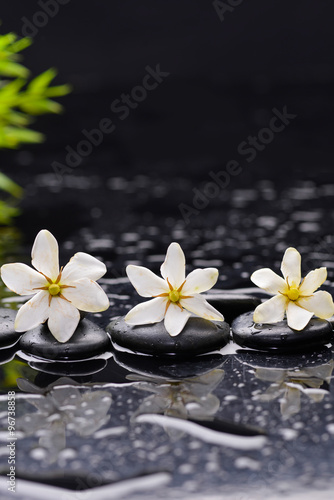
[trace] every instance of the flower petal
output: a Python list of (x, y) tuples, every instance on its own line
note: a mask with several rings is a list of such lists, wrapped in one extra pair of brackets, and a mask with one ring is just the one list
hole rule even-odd
[(298, 287), (300, 283), (301, 277), (301, 255), (295, 248), (291, 247), (285, 251), (282, 262), (281, 267), (281, 271), (286, 281), (288, 282), (289, 286), (294, 286)]
[(286, 281), (269, 268), (264, 268), (256, 271), (252, 274), (250, 278), (253, 283), (257, 286), (263, 289), (269, 293), (275, 295), (279, 292), (284, 293), (287, 291), (288, 287)]
[(170, 303), (170, 305), (165, 316), (164, 325), (166, 329), (170, 336), (177, 336), (183, 329), (186, 323), (191, 315), (189, 312), (184, 309), (182, 309), (173, 303)]
[(69, 285), (71, 281), (75, 281), (82, 278), (88, 278), (92, 280), (96, 281), (102, 277), (107, 271), (105, 264), (99, 260), (89, 254), (82, 252), (78, 252), (73, 256), (63, 269), (62, 273), (61, 282)]
[(77, 308), (65, 300), (56, 296), (51, 299), (48, 326), (50, 331), (57, 341), (63, 343), (68, 341), (72, 336), (76, 329), (80, 319), (80, 314)]
[(299, 331), (306, 327), (313, 315), (313, 312), (310, 312), (303, 308), (298, 306), (295, 302), (289, 301), (287, 308), (287, 322), (289, 327), (295, 330)]
[(151, 271), (145, 267), (132, 265), (128, 265), (126, 269), (127, 276), (139, 295), (145, 297), (149, 297), (156, 296), (162, 293), (168, 293), (170, 290), (168, 285), (166, 281), (161, 278), (157, 276)]
[(160, 322), (164, 318), (165, 314), (167, 299), (159, 297), (139, 304), (130, 310), (125, 317), (126, 324), (134, 325), (140, 325)]
[(61, 292), (64, 297), (71, 302), (73, 306), (82, 311), (91, 312), (100, 312), (106, 310), (110, 305), (108, 297), (102, 288), (94, 281), (87, 278), (82, 278), (82, 279), (72, 282), (72, 286), (76, 288), (64, 288)]
[(301, 393), (298, 388), (292, 387), (287, 386), (284, 396), (281, 400), (280, 407), (281, 413), (284, 421), (285, 420), (296, 414), (300, 412), (300, 401)]
[(59, 273), (59, 260), (58, 253), (59, 253), (57, 240), (55, 238), (48, 230), (41, 230), (36, 236), (32, 250), (32, 265), (40, 272), (41, 272), (53, 280), (55, 280)]
[(1, 277), (6, 286), (11, 290), (19, 295), (31, 295), (37, 293), (36, 288), (45, 286), (47, 282), (44, 276), (25, 264), (21, 263), (13, 263), (11, 264), (6, 264), (1, 267)]
[(265, 323), (270, 324), (278, 322), (283, 320), (286, 308), (288, 302), (288, 298), (280, 294), (275, 296), (256, 307), (253, 315), (253, 319), (255, 323)]
[(162, 277), (166, 280), (168, 279), (169, 281), (174, 288), (178, 288), (185, 280), (185, 257), (183, 252), (179, 244), (173, 241), (168, 247), (165, 260), (160, 269)]
[(214, 286), (217, 281), (219, 273), (217, 269), (213, 268), (206, 268), (204, 269), (197, 269), (193, 271), (187, 276), (186, 281), (182, 289), (182, 294), (187, 295), (196, 293), (200, 293), (206, 291), (210, 289)]
[(334, 313), (334, 306), (333, 299), (330, 293), (323, 291), (319, 291), (308, 297), (299, 298), (297, 304), (301, 307), (311, 312), (316, 316), (320, 318), (325, 319), (330, 318)]
[(15, 320), (14, 327), (17, 332), (24, 332), (34, 328), (41, 324), (45, 322), (49, 316), (49, 308), (48, 301), (49, 293), (46, 291), (40, 291), (20, 308), (18, 312)]
[(302, 295), (310, 295), (322, 285), (327, 278), (327, 271), (326, 267), (322, 267), (309, 272), (300, 286), (299, 290)]
[(224, 321), (223, 315), (219, 312), (212, 306), (199, 294), (195, 294), (193, 297), (186, 299), (180, 299), (180, 305), (185, 308), (189, 311), (205, 319), (213, 321)]

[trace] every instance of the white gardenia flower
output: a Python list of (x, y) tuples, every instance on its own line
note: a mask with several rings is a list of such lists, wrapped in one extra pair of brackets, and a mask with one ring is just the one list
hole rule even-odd
[(164, 319), (164, 324), (167, 331), (171, 336), (176, 336), (181, 332), (192, 313), (209, 320), (224, 321), (224, 317), (203, 298), (199, 293), (212, 289), (218, 278), (218, 270), (214, 268), (198, 269), (194, 270), (186, 278), (185, 273), (185, 256), (179, 244), (174, 242), (168, 248), (165, 260), (160, 269), (163, 279), (157, 276), (147, 268), (140, 266), (128, 265), (126, 271), (129, 279), (141, 297), (154, 297), (150, 301), (139, 304), (129, 311), (125, 318), (126, 322), (131, 325), (139, 325), (159, 322)]
[(14, 263), (6, 264), (1, 267), (1, 277), (6, 286), (19, 295), (35, 295), (20, 308), (16, 317), (14, 327), (17, 332), (24, 332), (34, 328), (48, 320), (48, 327), (53, 336), (61, 343), (67, 342), (75, 331), (80, 319), (79, 310), (89, 312), (98, 312), (106, 310), (109, 306), (109, 299), (103, 290), (95, 281), (102, 277), (106, 272), (106, 267), (103, 263), (87, 253), (80, 252), (75, 254), (64, 268), (59, 269), (58, 252), (58, 243), (54, 236), (47, 230), (41, 230), (37, 235), (32, 250), (32, 264), (35, 270), (23, 263)]
[(286, 311), (288, 327), (300, 331), (308, 324), (313, 315), (323, 319), (329, 319), (334, 313), (334, 306), (331, 294), (325, 291), (314, 292), (324, 283), (327, 277), (327, 269), (322, 267), (309, 272), (305, 278), (301, 281), (301, 256), (295, 248), (290, 247), (286, 250), (282, 260), (281, 269), (284, 279), (268, 268), (261, 269), (254, 272), (250, 278), (254, 284), (265, 290), (271, 294), (275, 294), (275, 296), (257, 307), (254, 312), (253, 318), (255, 323), (275, 323), (283, 320)]

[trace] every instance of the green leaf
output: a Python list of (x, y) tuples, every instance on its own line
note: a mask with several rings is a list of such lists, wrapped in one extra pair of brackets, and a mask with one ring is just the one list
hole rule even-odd
[(54, 101), (47, 99), (28, 99), (20, 104), (20, 108), (25, 112), (31, 115), (38, 115), (48, 113), (61, 113), (63, 107), (58, 103)]
[(23, 113), (18, 112), (14, 111), (10, 111), (5, 117), (8, 124), (15, 125), (21, 127), (26, 127), (31, 121), (31, 117)]
[(71, 85), (65, 84), (63, 85), (50, 87), (45, 90), (45, 96), (50, 97), (57, 97), (66, 95), (72, 91), (72, 89)]
[(0, 148), (17, 148), (23, 143), (36, 143), (44, 141), (44, 135), (26, 128), (35, 116), (47, 113), (60, 113), (64, 109), (60, 104), (51, 98), (64, 96), (72, 90), (68, 84), (48, 87), (57, 74), (56, 69), (50, 68), (34, 78), (28, 84), (29, 71), (24, 65), (17, 62), (20, 58), (19, 53), (34, 42), (29, 37), (19, 38), (15, 33), (8, 33), (0, 36), (0, 76), (6, 77), (6, 80), (0, 78)]
[(27, 129), (16, 127), (7, 126), (0, 129), (0, 147), (14, 148), (18, 147), (22, 143), (39, 143), (44, 141), (44, 135), (31, 129)]
[(16, 53), (21, 51), (30, 46), (33, 42), (33, 41), (31, 38), (27, 37), (19, 39), (18, 40), (11, 44), (9, 48), (11, 52)]
[(12, 218), (19, 215), (20, 211), (17, 207), (10, 206), (6, 201), (0, 200), (0, 223), (3, 224), (10, 224), (12, 220)]
[(0, 75), (2, 75), (12, 77), (27, 78), (29, 75), (29, 70), (22, 65), (18, 63), (12, 61), (4, 60), (0, 60)]
[(0, 35), (0, 50), (2, 50), (6, 48), (10, 45), (14, 43), (17, 38), (17, 36), (13, 33), (8, 33), (4, 35)]
[(0, 88), (0, 94), (1, 96), (5, 95), (16, 94), (19, 92), (26, 83), (26, 80), (21, 78), (17, 78), (17, 79), (10, 81), (5, 81)]
[(53, 68), (50, 68), (33, 79), (29, 84), (27, 88), (27, 89), (30, 93), (34, 93), (41, 94), (47, 88), (50, 83), (55, 77), (57, 75), (57, 71)]
[(23, 194), (23, 189), (17, 184), (13, 181), (7, 176), (1, 172), (0, 173), (0, 189), (7, 192), (13, 196), (17, 198), (21, 198)]

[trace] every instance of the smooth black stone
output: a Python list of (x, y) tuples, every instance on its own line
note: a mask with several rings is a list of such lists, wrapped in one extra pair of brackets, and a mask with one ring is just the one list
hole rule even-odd
[(64, 376), (85, 376), (94, 374), (104, 369), (107, 364), (107, 360), (101, 359), (95, 359), (93, 360), (87, 360), (71, 362), (53, 362), (51, 363), (47, 362), (43, 362), (33, 361), (29, 362), (29, 366), (41, 372), (53, 375)]
[(325, 320), (313, 318), (303, 331), (297, 331), (288, 327), (286, 321), (284, 320), (275, 324), (254, 324), (253, 319), (253, 311), (244, 314), (235, 319), (232, 324), (232, 331), (233, 339), (239, 346), (262, 350), (272, 350), (296, 352), (296, 353), (316, 348), (333, 340), (333, 331), (330, 323)]
[(4, 308), (0, 308), (0, 347), (6, 347), (14, 345), (18, 341), (22, 334), (21, 332), (16, 332), (14, 329), (14, 323), (17, 312), (11, 309)]
[(228, 292), (225, 294), (214, 294), (206, 296), (206, 300), (224, 316), (226, 322), (231, 324), (233, 320), (242, 314), (249, 311), (253, 311), (257, 306), (261, 304), (261, 299), (256, 297), (243, 294), (233, 294)]
[(329, 323), (331, 324), (333, 329), (334, 329), (334, 316), (332, 316), (332, 317), (328, 319)]
[(221, 368), (227, 359), (219, 354), (211, 354), (205, 355), (184, 361), (180, 360), (176, 363), (168, 358), (164, 358), (164, 361), (157, 357), (139, 355), (115, 350), (114, 355), (114, 359), (121, 367), (126, 369), (131, 372), (146, 376), (177, 380), (187, 378), (198, 377), (214, 369)]
[(301, 353), (292, 353), (286, 352), (281, 354), (277, 352), (273, 351), (266, 352), (241, 350), (233, 357), (241, 363), (255, 368), (269, 368), (290, 370), (295, 369), (301, 369), (311, 367), (319, 366), (329, 362), (333, 356), (331, 351), (328, 347), (321, 345), (317, 350)]
[(202, 318), (196, 317), (191, 317), (180, 334), (175, 337), (171, 337), (166, 330), (163, 322), (153, 324), (138, 326), (131, 326), (126, 324), (123, 317), (119, 317), (114, 319), (107, 327), (113, 342), (132, 351), (155, 355), (167, 355), (172, 354), (184, 357), (189, 357), (210, 352), (221, 348), (227, 344), (229, 340), (229, 325), (224, 322), (211, 322)]
[(86, 319), (80, 321), (75, 332), (69, 341), (65, 343), (59, 343), (52, 335), (45, 324), (40, 325), (36, 328), (25, 333), (21, 338), (19, 344), (19, 349), (31, 355), (45, 359), (54, 360), (70, 360), (91, 358), (111, 348), (111, 343), (108, 334), (94, 323)]

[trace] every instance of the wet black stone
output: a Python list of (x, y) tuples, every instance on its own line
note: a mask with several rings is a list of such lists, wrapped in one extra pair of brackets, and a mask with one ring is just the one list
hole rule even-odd
[(329, 323), (331, 324), (333, 329), (334, 329), (334, 316), (332, 316), (332, 317), (328, 319)]
[(246, 312), (254, 310), (257, 306), (261, 304), (261, 300), (259, 298), (251, 296), (245, 294), (241, 294), (223, 293), (225, 294), (209, 295), (205, 298), (210, 304), (223, 314), (226, 322), (231, 323), (236, 318), (242, 314)]
[(70, 360), (90, 358), (108, 350), (111, 349), (110, 339), (107, 333), (94, 323), (84, 318), (79, 324), (75, 332), (69, 341), (65, 343), (59, 343), (52, 335), (45, 324), (41, 325), (36, 328), (25, 333), (21, 338), (19, 344), (19, 349), (25, 352), (44, 359), (55, 360)]
[(0, 308), (0, 347), (10, 346), (15, 344), (21, 336), (23, 334), (14, 330), (14, 323), (17, 312), (13, 310), (5, 308)]
[(221, 368), (226, 361), (226, 357), (216, 354), (209, 354), (182, 361), (175, 362), (174, 357), (171, 360), (165, 357), (163, 362), (160, 357), (139, 355), (115, 350), (114, 355), (115, 361), (122, 367), (133, 373), (134, 372), (141, 375), (162, 378), (179, 380), (185, 378), (198, 377), (214, 369)]
[(288, 327), (285, 320), (274, 324), (254, 324), (253, 319), (253, 311), (244, 314), (235, 319), (232, 324), (232, 331), (233, 339), (239, 346), (262, 350), (272, 350), (296, 352), (296, 353), (316, 348), (333, 340), (333, 332), (331, 324), (327, 321), (321, 319), (313, 318), (309, 323), (304, 330), (300, 331), (293, 330)]
[(171, 337), (166, 330), (163, 322), (153, 324), (138, 326), (131, 326), (126, 324), (123, 317), (119, 317), (114, 319), (107, 327), (113, 342), (132, 351), (155, 355), (166, 355), (173, 354), (184, 357), (189, 357), (210, 352), (218, 349), (226, 345), (229, 340), (229, 325), (224, 322), (211, 322), (202, 318), (196, 317), (190, 317), (182, 332), (177, 337)]

